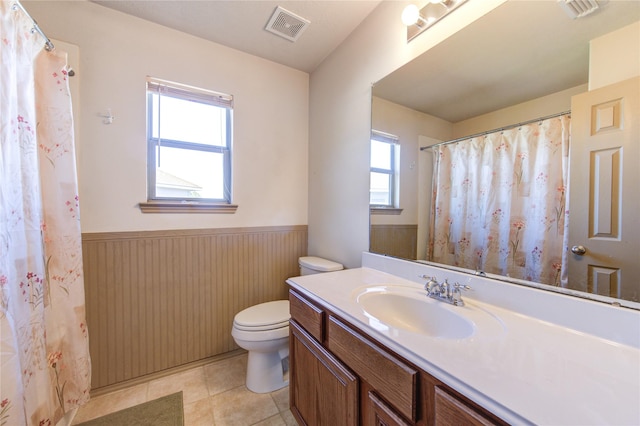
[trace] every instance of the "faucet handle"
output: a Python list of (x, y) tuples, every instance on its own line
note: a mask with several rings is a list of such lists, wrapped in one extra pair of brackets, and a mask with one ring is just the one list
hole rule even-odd
[(457, 282), (453, 284), (454, 291), (455, 290), (459, 291), (462, 290), (472, 290), (472, 287), (468, 285), (461, 284)]
[(442, 288), (441, 284), (437, 281), (436, 277), (429, 277), (425, 275), (421, 276), (424, 278), (429, 278), (429, 280), (425, 283), (424, 288), (429, 296), (436, 294), (437, 295), (441, 294), (442, 290)]
[(451, 300), (454, 305), (459, 306), (464, 306), (465, 304), (461, 296), (461, 290), (472, 290), (472, 287), (455, 282), (452, 286), (453, 287), (451, 296)]
[(417, 276), (420, 278), (428, 280), (427, 281), (425, 285), (425, 290), (429, 284), (433, 282), (436, 282), (437, 284), (437, 279), (435, 276), (425, 275), (427, 274), (422, 274)]

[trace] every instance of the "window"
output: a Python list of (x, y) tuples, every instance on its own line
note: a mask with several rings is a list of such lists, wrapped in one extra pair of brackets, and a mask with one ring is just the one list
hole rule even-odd
[[(141, 203), (141, 207), (174, 206), (178, 204), (185, 206), (231, 206), (231, 149), (233, 96), (156, 79), (147, 78), (147, 88), (148, 203)], [(186, 207), (183, 211), (194, 210)]]
[(370, 182), (370, 206), (373, 208), (398, 208), (397, 190), (399, 180), (397, 175), (398, 171), (399, 149), (398, 139), (396, 136), (380, 132), (373, 130), (371, 136)]

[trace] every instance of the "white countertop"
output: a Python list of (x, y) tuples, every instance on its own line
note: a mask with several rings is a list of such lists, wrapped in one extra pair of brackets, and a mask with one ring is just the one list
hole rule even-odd
[(312, 299), (327, 305), (337, 314), (350, 321), (365, 333), (384, 344), (403, 357), (511, 424), (572, 425), (640, 425), (640, 349), (521, 314), (479, 300), (470, 294), (463, 294), (467, 306), (449, 308), (481, 312), (495, 316), (500, 324), (499, 330), (485, 330), (478, 324), (477, 332), (468, 338), (458, 340), (427, 336), (419, 333), (381, 327), (357, 304), (354, 295), (362, 286), (397, 285), (423, 289), (421, 284), (371, 268), (359, 268), (342, 271), (297, 277), (287, 280), (291, 286)]

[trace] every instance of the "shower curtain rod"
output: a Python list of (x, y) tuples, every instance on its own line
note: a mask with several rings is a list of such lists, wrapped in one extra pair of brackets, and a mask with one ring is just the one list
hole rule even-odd
[(13, 6), (14, 11), (18, 8), (33, 22), (33, 27), (32, 32), (37, 32), (44, 38), (45, 42), (45, 50), (50, 51), (54, 50), (54, 45), (39, 26), (35, 20), (31, 16), (21, 3), (17, 0), (15, 0)]
[(440, 142), (429, 146), (420, 147), (420, 151), (426, 150), (432, 148), (439, 146), (445, 145), (462, 141), (473, 138), (478, 137), (497, 132), (507, 130), (529, 124), (565, 115), (572, 113), (570, 110), (566, 111), (522, 122), (491, 130), (482, 132), (475, 134), (458, 138), (453, 140)]

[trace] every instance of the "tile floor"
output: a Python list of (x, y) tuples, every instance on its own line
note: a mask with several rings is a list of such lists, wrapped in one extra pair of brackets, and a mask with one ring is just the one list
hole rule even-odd
[(89, 403), (79, 409), (72, 423), (74, 425), (113, 412), (179, 391), (183, 391), (183, 398), (185, 426), (298, 426), (289, 409), (289, 387), (266, 394), (257, 394), (250, 391), (245, 387), (245, 379), (247, 355), (241, 354), (236, 356), (187, 370), (92, 398)]

